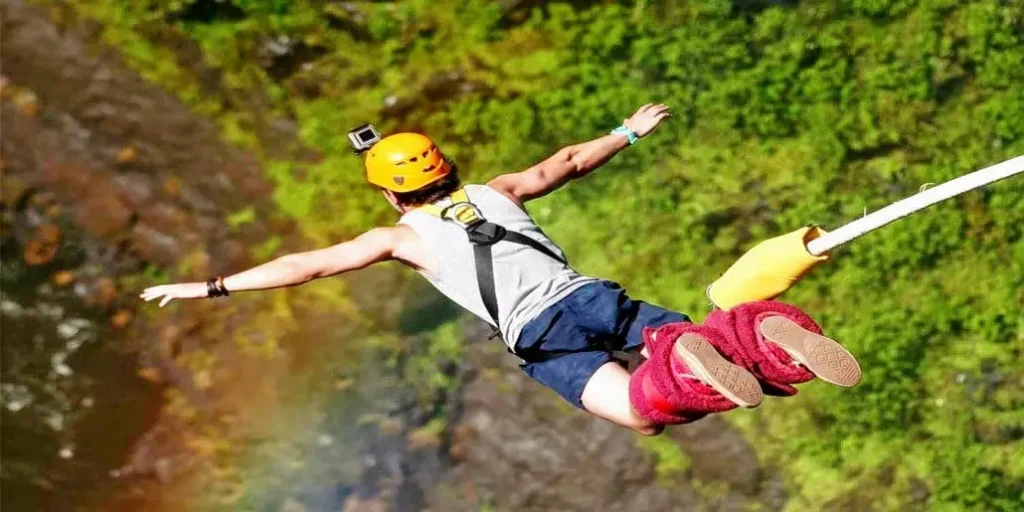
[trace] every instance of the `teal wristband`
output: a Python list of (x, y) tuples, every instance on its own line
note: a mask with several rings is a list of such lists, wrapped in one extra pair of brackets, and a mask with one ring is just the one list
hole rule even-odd
[(620, 126), (612, 130), (610, 134), (626, 135), (628, 138), (630, 146), (631, 145), (635, 144), (639, 139), (638, 135), (632, 130), (624, 125), (620, 125)]

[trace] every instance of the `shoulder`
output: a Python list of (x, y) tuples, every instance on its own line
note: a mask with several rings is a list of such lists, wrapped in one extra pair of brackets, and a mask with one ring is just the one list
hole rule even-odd
[(466, 185), (467, 192), (471, 195), (475, 192), (482, 195), (500, 196), (501, 198), (509, 200), (517, 206), (522, 207), (522, 203), (512, 192), (513, 189), (508, 185), (506, 175), (502, 175), (490, 181), (485, 185)]
[(487, 185), (475, 184), (464, 184), (462, 188), (471, 194), (474, 193), (484, 193), (493, 192), (494, 190), (491, 186)]
[(395, 256), (407, 251), (408, 247), (417, 245), (420, 239), (412, 227), (405, 225), (397, 225), (392, 227), (378, 227), (365, 232), (354, 239), (353, 242), (366, 251), (381, 254), (388, 254)]
[(375, 238), (381, 242), (396, 246), (418, 237), (414, 229), (408, 225), (401, 223), (394, 226), (388, 227), (378, 227), (364, 233), (362, 236)]
[(416, 269), (424, 270), (433, 273), (437, 271), (436, 264), (423, 240), (412, 226), (400, 224), (392, 228), (386, 228), (392, 230), (393, 243), (392, 256), (399, 261)]
[(409, 242), (410, 237), (416, 237), (415, 232), (409, 226), (401, 225), (397, 225), (392, 227), (377, 227), (363, 233), (353, 240), (364, 247), (372, 247), (378, 250), (388, 252), (393, 251), (405, 243)]

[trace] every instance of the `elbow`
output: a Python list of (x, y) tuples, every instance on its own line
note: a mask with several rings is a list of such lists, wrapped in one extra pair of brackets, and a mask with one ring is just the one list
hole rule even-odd
[(306, 259), (299, 255), (295, 254), (281, 256), (277, 261), (282, 268), (284, 273), (288, 276), (288, 281), (300, 284), (308, 282), (318, 277), (318, 272), (310, 265)]

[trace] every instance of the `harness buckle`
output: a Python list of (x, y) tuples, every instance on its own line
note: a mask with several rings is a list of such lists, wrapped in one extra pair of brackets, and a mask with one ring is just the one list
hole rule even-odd
[(475, 245), (492, 245), (504, 239), (507, 232), (505, 228), (499, 225), (485, 221), (485, 222), (475, 224), (469, 227), (466, 231), (470, 242)]
[(472, 228), (486, 221), (481, 211), (473, 204), (469, 202), (457, 202), (446, 207), (441, 211), (440, 216), (443, 219), (454, 223), (463, 229), (468, 231)]

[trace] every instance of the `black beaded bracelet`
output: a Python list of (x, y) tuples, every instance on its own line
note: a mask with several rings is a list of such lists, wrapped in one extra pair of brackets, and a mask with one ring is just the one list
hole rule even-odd
[(218, 277), (217, 279), (217, 283), (219, 290), (223, 297), (224, 296), (229, 296), (230, 294), (225, 285), (223, 277)]
[(216, 278), (210, 278), (207, 282), (208, 298), (212, 298), (230, 295), (223, 283), (223, 278), (218, 277)]
[(208, 293), (207, 298), (213, 298), (219, 296), (219, 291), (216, 286), (216, 278), (210, 278), (207, 282), (207, 289)]

